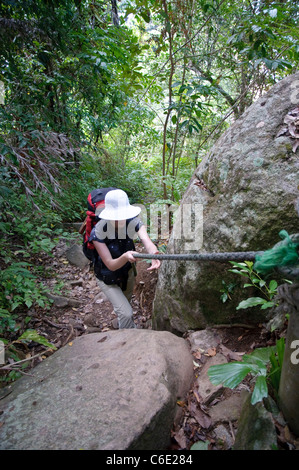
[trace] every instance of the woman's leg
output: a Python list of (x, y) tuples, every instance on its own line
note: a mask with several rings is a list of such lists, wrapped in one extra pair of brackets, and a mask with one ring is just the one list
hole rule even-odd
[(132, 296), (135, 283), (135, 277), (133, 269), (131, 269), (128, 274), (127, 286), (125, 291), (122, 291), (130, 303)]
[(137, 328), (133, 320), (133, 311), (130, 302), (133, 290), (134, 284), (134, 273), (132, 276), (130, 269), (129, 275), (126, 292), (121, 289), (118, 285), (108, 285), (97, 278), (97, 282), (102, 291), (113, 305), (114, 311), (118, 318), (119, 328)]

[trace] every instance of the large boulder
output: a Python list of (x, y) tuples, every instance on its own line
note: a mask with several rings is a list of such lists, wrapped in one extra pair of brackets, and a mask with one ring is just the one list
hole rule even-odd
[[(272, 89), (253, 104), (223, 135), (216, 143), (197, 168), (181, 202), (181, 208), (186, 203), (194, 208), (201, 204), (203, 208), (203, 238), (200, 224), (194, 224), (194, 239), (203, 240), (202, 247), (196, 251), (205, 252), (261, 251), (271, 248), (280, 240), (279, 233), (283, 228), (290, 234), (298, 232), (298, 218), (295, 208), (295, 201), (298, 196), (298, 186), (299, 164), (297, 145), (299, 141), (298, 98), (299, 72), (278, 82)], [(259, 309), (235, 310), (240, 300), (255, 295), (249, 290), (244, 290), (241, 283), (235, 287), (231, 300), (222, 303), (220, 290), (224, 288), (223, 280), (227, 285), (240, 282), (240, 276), (227, 272), (231, 265), (227, 262), (163, 261), (159, 274), (153, 310), (153, 326), (157, 329), (166, 329), (179, 335), (189, 329), (203, 328), (210, 324), (240, 322), (245, 323), (262, 321), (264, 317)], [(177, 218), (168, 246), (168, 253), (184, 253), (187, 246), (183, 236), (175, 238), (174, 234), (181, 232), (176, 225), (181, 222)]]
[(186, 341), (170, 333), (136, 329), (112, 331), (81, 336), (46, 359), (32, 370), (32, 377), (26, 376), (18, 380), (12, 389), (3, 389), (1, 395), (5, 395), (1, 402), (0, 449), (45, 450), (86, 450), (165, 449), (170, 441), (170, 432), (180, 409), (176, 401), (182, 399), (189, 389), (193, 378), (193, 360)]

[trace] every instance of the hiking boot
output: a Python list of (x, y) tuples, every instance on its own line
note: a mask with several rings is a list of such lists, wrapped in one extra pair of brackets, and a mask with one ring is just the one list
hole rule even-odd
[(112, 327), (115, 329), (119, 329), (118, 318), (116, 318), (112, 320)]

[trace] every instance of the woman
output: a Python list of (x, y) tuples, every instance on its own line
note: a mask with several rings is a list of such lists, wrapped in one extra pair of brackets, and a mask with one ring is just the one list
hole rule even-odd
[[(133, 240), (138, 236), (149, 254), (157, 253), (157, 249), (153, 242), (150, 240), (145, 227), (137, 216), (141, 212), (141, 208), (130, 205), (128, 197), (126, 193), (119, 189), (108, 191), (105, 200), (105, 207), (100, 214), (100, 220), (91, 233), (90, 239), (93, 243), (98, 254), (98, 258), (95, 264), (95, 272), (98, 284), (103, 292), (111, 302), (118, 319), (118, 328), (136, 328), (133, 318), (133, 313), (130, 302), (133, 291), (135, 277), (133, 268), (136, 258), (134, 258), (135, 248)], [(152, 260), (151, 266), (148, 271), (159, 268), (160, 264), (160, 260)]]

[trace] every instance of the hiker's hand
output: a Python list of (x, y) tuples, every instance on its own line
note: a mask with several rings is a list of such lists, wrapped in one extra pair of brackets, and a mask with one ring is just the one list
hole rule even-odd
[(124, 253), (124, 255), (127, 261), (132, 262), (130, 263), (134, 263), (136, 262), (136, 258), (134, 257), (134, 253), (138, 253), (134, 251), (128, 251)]
[(161, 263), (160, 260), (156, 259), (152, 259), (151, 263), (151, 267), (148, 268), (147, 271), (151, 271), (155, 269), (158, 269), (159, 268)]

